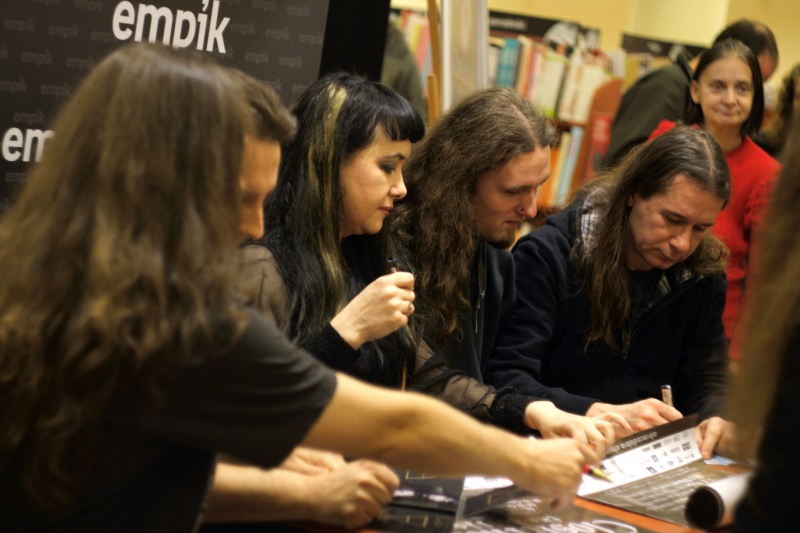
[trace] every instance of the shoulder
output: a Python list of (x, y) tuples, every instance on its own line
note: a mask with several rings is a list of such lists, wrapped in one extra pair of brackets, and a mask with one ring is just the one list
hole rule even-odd
[(756, 143), (753, 139), (748, 136), (746, 136), (742, 144), (749, 156), (751, 158), (760, 166), (774, 174), (778, 172), (780, 168), (779, 162)]
[(725, 293), (727, 286), (727, 278), (724, 271), (716, 274), (705, 276), (703, 278), (707, 286), (714, 292), (720, 292)]
[(746, 136), (739, 147), (725, 154), (731, 174), (731, 178), (737, 181), (740, 186), (746, 183), (755, 185), (759, 182), (771, 182), (779, 174), (781, 164), (756, 144), (751, 138)]
[(569, 251), (575, 238), (575, 220), (578, 212), (571, 207), (548, 217), (545, 224), (519, 239), (512, 252), (518, 267), (520, 260), (531, 255), (554, 256), (562, 256)]
[(284, 281), (276, 259), (267, 247), (259, 244), (251, 244), (239, 248), (238, 255), (237, 287), (244, 297), (247, 303), (256, 307), (266, 315), (276, 318), (285, 314), (288, 303)]
[(629, 90), (634, 92), (643, 91), (651, 92), (655, 91), (662, 92), (666, 90), (671, 92), (678, 88), (681, 92), (689, 86), (690, 82), (690, 78), (684, 70), (677, 64), (673, 64), (662, 68), (659, 68), (647, 74), (633, 85)]
[(709, 274), (701, 276), (695, 273), (694, 276), (699, 276), (700, 278), (698, 282), (693, 284), (693, 287), (696, 292), (704, 292), (714, 294), (725, 294), (727, 287), (727, 278), (724, 271), (713, 274)]
[(653, 70), (636, 82), (633, 87), (644, 85), (653, 85), (667, 81), (680, 80), (688, 83), (687, 77), (682, 68), (677, 64), (673, 63), (664, 67)]
[(260, 244), (249, 244), (238, 248), (239, 264), (240, 271), (256, 272), (273, 271), (278, 272), (277, 262), (271, 251), (267, 247)]
[(249, 299), (260, 290), (265, 282), (282, 284), (282, 279), (276, 259), (267, 247), (259, 244), (251, 244), (238, 248), (238, 287)]
[(650, 135), (648, 140), (653, 139), (661, 135), (674, 128), (676, 124), (676, 122), (664, 119), (660, 122)]

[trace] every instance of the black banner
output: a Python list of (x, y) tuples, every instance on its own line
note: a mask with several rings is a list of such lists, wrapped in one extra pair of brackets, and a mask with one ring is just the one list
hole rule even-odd
[(144, 2), (109, 0), (4, 0), (0, 14), (0, 141), (2, 145), (0, 164), (0, 214), (6, 212), (27, 176), (30, 163), (39, 159), (46, 142), (53, 134), (49, 127), (57, 111), (76, 89), (83, 77), (113, 49), (129, 41), (152, 41), (204, 51), (229, 66), (237, 68), (272, 86), (288, 106), (318, 76), (330, 0), (148, 0)]
[(667, 56), (674, 62), (680, 54), (687, 54), (690, 58), (695, 56), (702, 52), (705, 48), (700, 46), (670, 41), (659, 40), (652, 38), (632, 35), (624, 33), (622, 41), (622, 48), (629, 53), (649, 53), (655, 56)]

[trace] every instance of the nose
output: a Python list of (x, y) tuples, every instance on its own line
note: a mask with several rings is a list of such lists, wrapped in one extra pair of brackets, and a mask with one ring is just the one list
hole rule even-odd
[(723, 93), (723, 100), (727, 103), (731, 103), (735, 101), (735, 88), (731, 87), (726, 89)]
[(517, 207), (517, 213), (523, 216), (527, 219), (532, 219), (537, 215), (538, 210), (535, 191), (530, 191), (532, 192), (525, 196)]
[(398, 177), (396, 181), (390, 186), (389, 196), (394, 199), (401, 199), (405, 197), (407, 193), (407, 189), (404, 182), (403, 177), (401, 172), (396, 172)]
[(687, 254), (691, 247), (691, 227), (687, 227), (682, 229), (675, 234), (670, 241), (670, 246), (676, 251), (681, 254)]
[(262, 207), (259, 205), (243, 210), (241, 219), (240, 221), (239, 230), (242, 235), (254, 239), (258, 239), (262, 237), (264, 232), (263, 212)]

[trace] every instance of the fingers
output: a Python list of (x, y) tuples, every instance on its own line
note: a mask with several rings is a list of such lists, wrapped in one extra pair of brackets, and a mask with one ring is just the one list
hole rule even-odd
[(370, 469), (380, 482), (387, 488), (390, 493), (392, 493), (400, 486), (400, 479), (394, 471), (386, 465), (367, 460), (361, 460), (360, 463), (366, 468)]
[(624, 431), (631, 431), (633, 429), (626, 418), (620, 414), (613, 412), (606, 412), (601, 415), (597, 416), (596, 419), (608, 422), (612, 425), (612, 430), (614, 427), (618, 427)]
[(595, 450), (600, 459), (605, 455), (607, 450), (613, 443), (615, 439), (615, 431), (612, 424), (603, 420), (595, 420), (593, 425), (587, 432), (587, 437), (590, 447)]
[(390, 288), (387, 296), (393, 297), (394, 304), (401, 314), (410, 317), (415, 311), (414, 303), (416, 296), (413, 290), (414, 286), (414, 279), (413, 275), (407, 272), (396, 272), (380, 277), (375, 283), (383, 283), (398, 290), (395, 294)]
[(700, 452), (704, 459), (708, 459), (713, 455), (714, 449), (722, 437), (724, 428), (724, 421), (718, 417), (713, 417), (702, 422), (696, 429), (696, 438)]
[(683, 418), (682, 413), (673, 407), (662, 403), (661, 409), (659, 410), (659, 414), (667, 421), (674, 421)]
[(394, 492), (400, 484), (400, 480), (392, 469), (382, 464), (367, 460), (358, 460), (350, 464), (366, 470), (369, 475), (366, 475), (362, 478), (360, 483), (362, 487), (368, 490), (372, 497), (376, 499), (379, 504), (383, 505), (391, 501)]
[(381, 277), (392, 284), (400, 288), (405, 289), (409, 291), (413, 291), (414, 287), (414, 277), (412, 273), (399, 271), (394, 273), (388, 274)]
[(360, 460), (349, 463), (344, 467), (329, 474), (326, 485), (331, 492), (330, 498), (338, 500), (336, 506), (337, 522), (351, 529), (364, 526), (380, 514), (383, 506), (391, 501), (394, 491), (399, 484), (399, 480), (394, 472), (384, 465), (368, 460)]

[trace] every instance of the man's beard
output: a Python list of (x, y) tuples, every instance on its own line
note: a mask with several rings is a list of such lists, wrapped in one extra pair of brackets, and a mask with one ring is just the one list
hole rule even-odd
[(516, 231), (511, 231), (503, 239), (487, 241), (488, 244), (495, 248), (500, 249), (508, 249), (515, 243), (516, 239)]

